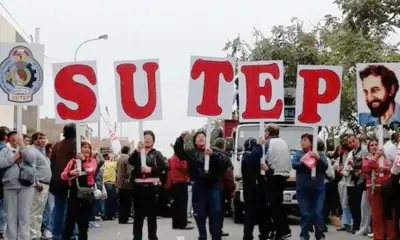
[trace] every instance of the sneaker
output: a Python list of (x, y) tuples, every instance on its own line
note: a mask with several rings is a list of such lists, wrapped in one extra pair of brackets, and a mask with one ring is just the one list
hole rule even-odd
[(96, 216), (95, 219), (97, 221), (103, 221), (102, 217), (98, 216)]
[(374, 234), (373, 233), (369, 233), (367, 236), (370, 238), (373, 238), (374, 236)]
[(48, 230), (44, 230), (42, 235), (42, 239), (47, 240), (54, 238), (53, 237), (52, 233)]
[(90, 221), (89, 223), (89, 227), (94, 228), (99, 228), (100, 226), (97, 222), (93, 221)]

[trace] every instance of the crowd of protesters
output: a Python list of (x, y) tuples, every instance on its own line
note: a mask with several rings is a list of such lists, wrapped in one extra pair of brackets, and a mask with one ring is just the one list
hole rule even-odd
[[(206, 133), (200, 130), (192, 137), (193, 147), (186, 148), (184, 139), (189, 132), (182, 132), (173, 146), (174, 154), (170, 159), (166, 159), (161, 152), (154, 148), (156, 137), (152, 131), (144, 131), (144, 142), (139, 142), (135, 150), (123, 145), (119, 154), (102, 154), (93, 151), (90, 142), (82, 141), (80, 150), (76, 149), (76, 124), (66, 124), (63, 131), (64, 139), (53, 144), (47, 142), (45, 133), (37, 132), (30, 137), (26, 135), (21, 136), (5, 127), (0, 127), (0, 174), (1, 180), (0, 223), (1, 238), (22, 240), (45, 239), (88, 239), (88, 227), (100, 227), (99, 221), (113, 220), (117, 218), (120, 224), (133, 224), (133, 240), (143, 240), (143, 221), (147, 218), (148, 240), (157, 240), (157, 220), (160, 215), (160, 205), (163, 192), (169, 192), (165, 205), (171, 206), (172, 229), (189, 230), (194, 228), (188, 219), (193, 213), (200, 240), (206, 240), (209, 232), (213, 240), (220, 240), (229, 234), (223, 231), (224, 217), (230, 207), (230, 202), (235, 191), (232, 163), (223, 138), (216, 139), (212, 147), (206, 149)], [(255, 225), (259, 225), (259, 240), (273, 239), (277, 240), (288, 239), (292, 236), (283, 202), (283, 193), (292, 169), (296, 170), (296, 190), (301, 228), (300, 239), (309, 240), (313, 231), (317, 240), (325, 239), (330, 216), (340, 216), (342, 226), (336, 231), (346, 231), (350, 234), (370, 236), (378, 240), (398, 240), (399, 209), (397, 202), (399, 189), (400, 157), (396, 135), (390, 136), (385, 130), (383, 148), (379, 146), (378, 140), (374, 138), (363, 140), (357, 135), (348, 135), (334, 153), (326, 152), (325, 143), (319, 138), (317, 147), (313, 149), (314, 135), (304, 134), (299, 140), (301, 148), (293, 153), (284, 139), (279, 137), (279, 125), (269, 123), (265, 128), (265, 136), (259, 139), (250, 138), (245, 141), (241, 167), (245, 208), (243, 240), (252, 240)], [(146, 166), (142, 166), (141, 153), (144, 149)], [(209, 170), (204, 168), (207, 155), (209, 159)], [(207, 218), (209, 222), (208, 232), (206, 226)], [(259, 163), (264, 155), (265, 162)]]

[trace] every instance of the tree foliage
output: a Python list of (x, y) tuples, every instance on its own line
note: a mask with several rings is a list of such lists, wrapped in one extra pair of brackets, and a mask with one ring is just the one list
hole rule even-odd
[[(274, 26), (268, 37), (255, 28), (253, 32), (255, 42), (251, 44), (243, 41), (239, 35), (234, 39), (226, 43), (224, 50), (227, 51), (229, 57), (235, 57), (241, 60), (283, 60), (285, 67), (285, 73), (284, 77), (285, 87), (296, 87), (297, 64), (324, 65), (339, 65), (344, 67), (341, 100), (341, 123), (355, 132), (360, 132), (357, 122), (356, 95), (356, 64), (366, 62), (394, 62), (400, 60), (398, 48), (385, 42), (388, 35), (393, 33), (394, 28), (400, 26), (400, 5), (397, 0), (335, 0), (342, 10), (343, 15), (339, 17), (328, 15), (324, 16), (311, 30), (306, 31), (300, 19), (294, 18), (289, 26)], [(329, 127), (329, 132), (332, 136), (339, 131)]]

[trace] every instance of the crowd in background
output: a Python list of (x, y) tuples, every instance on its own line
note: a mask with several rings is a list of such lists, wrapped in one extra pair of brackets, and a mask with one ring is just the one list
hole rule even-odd
[[(233, 166), (223, 138), (216, 139), (211, 148), (206, 148), (206, 132), (198, 131), (193, 137), (194, 147), (184, 148), (184, 138), (189, 134), (183, 131), (173, 146), (174, 154), (170, 159), (165, 158), (162, 153), (154, 148), (156, 137), (152, 131), (144, 131), (144, 142), (139, 142), (135, 150), (123, 145), (119, 154), (93, 152), (90, 142), (82, 141), (80, 151), (76, 149), (76, 124), (66, 124), (63, 131), (64, 139), (53, 144), (47, 142), (45, 133), (37, 132), (30, 137), (26, 135), (21, 136), (5, 127), (0, 127), (0, 174), (1, 180), (0, 223), (1, 238), (22, 240), (43, 239), (88, 239), (88, 227), (100, 227), (99, 221), (113, 220), (117, 218), (120, 224), (133, 224), (134, 240), (143, 240), (143, 224), (147, 217), (148, 240), (157, 240), (157, 217), (172, 215), (172, 229), (189, 230), (193, 228), (187, 217), (194, 216), (200, 240), (205, 240), (209, 231), (212, 240), (218, 240), (230, 234), (223, 231), (224, 216), (230, 207), (230, 203), (236, 187), (233, 175)], [(283, 203), (283, 192), (292, 169), (296, 170), (296, 193), (300, 218), (301, 231), (300, 239), (309, 240), (313, 231), (317, 240), (324, 240), (331, 215), (340, 217), (342, 226), (336, 231), (346, 231), (352, 234), (369, 236), (379, 240), (398, 240), (399, 208), (396, 203), (399, 189), (400, 156), (398, 149), (397, 135), (384, 132), (384, 146), (380, 147), (377, 138), (364, 139), (355, 135), (347, 135), (334, 153), (326, 152), (325, 143), (319, 138), (316, 150), (313, 146), (313, 135), (303, 134), (299, 140), (302, 148), (291, 154), (288, 144), (279, 135), (279, 125), (269, 123), (265, 128), (265, 136), (259, 139), (250, 138), (245, 141), (241, 169), (243, 180), (243, 192), (245, 208), (245, 220), (243, 228), (243, 240), (252, 240), (254, 225), (259, 225), (259, 240), (279, 240), (291, 238), (291, 231)], [(142, 167), (141, 154), (144, 149), (147, 163)], [(205, 157), (209, 155), (209, 169), (204, 171)], [(208, 232), (206, 227), (207, 218), (210, 223)], [(259, 163), (264, 154), (265, 162)]]

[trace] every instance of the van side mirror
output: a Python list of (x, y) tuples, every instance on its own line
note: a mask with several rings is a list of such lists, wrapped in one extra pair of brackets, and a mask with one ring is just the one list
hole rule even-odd
[(233, 151), (234, 149), (234, 139), (231, 137), (227, 137), (225, 138), (226, 144), (226, 151)]

